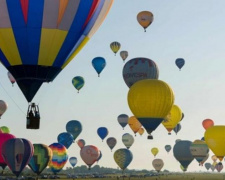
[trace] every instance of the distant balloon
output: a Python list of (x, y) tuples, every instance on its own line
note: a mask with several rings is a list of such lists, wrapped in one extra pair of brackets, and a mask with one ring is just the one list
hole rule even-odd
[(72, 81), (73, 86), (78, 90), (79, 93), (79, 90), (83, 87), (85, 82), (83, 77), (79, 76), (77, 76), (73, 78)]
[(219, 173), (223, 168), (223, 164), (220, 162), (216, 164), (215, 168)]
[(70, 156), (69, 161), (72, 167), (74, 167), (77, 163), (77, 158), (75, 157), (71, 157)]
[(151, 149), (152, 154), (153, 154), (155, 158), (157, 154), (158, 154), (159, 150), (159, 149), (155, 147)]
[(79, 139), (77, 142), (78, 146), (81, 148), (83, 148), (85, 145), (85, 141), (83, 139)]
[(121, 46), (120, 43), (115, 41), (116, 42), (112, 42), (110, 45), (111, 50), (115, 53), (115, 56), (116, 54), (119, 50)]
[(120, 54), (121, 57), (124, 62), (125, 62), (125, 61), (128, 56), (128, 52), (126, 51), (121, 51)]
[(215, 169), (215, 165), (213, 164), (211, 164), (211, 167), (210, 167), (213, 172)]
[(184, 117), (184, 113), (182, 111), (182, 117), (180, 121), (182, 121)]
[(130, 150), (123, 148), (116, 150), (114, 154), (114, 159), (118, 166), (124, 171), (128, 166), (131, 162), (133, 158), (132, 152)]
[(9, 79), (12, 84), (12, 87), (16, 81), (12, 74), (8, 71), (8, 73), (7, 74)]
[(132, 135), (128, 133), (124, 133), (126, 134), (123, 134), (122, 139), (123, 144), (125, 145), (128, 150), (132, 145), (134, 143), (134, 139)]
[(218, 159), (216, 155), (212, 155), (211, 158), (213, 161), (214, 162), (216, 162)]
[(2, 132), (3, 133), (10, 133), (10, 129), (6, 126), (1, 126), (0, 129)]
[(71, 145), (73, 142), (73, 135), (67, 132), (62, 132), (64, 133), (60, 133), (57, 138), (58, 142), (59, 143), (60, 143), (66, 147), (68, 149)]
[(27, 139), (13, 138), (15, 139), (10, 139), (3, 144), (1, 150), (2, 148), (2, 156), (4, 160), (13, 173), (14, 174), (18, 177), (25, 167), (29, 162), (34, 152), (34, 148), (30, 141), (26, 140)]
[(185, 64), (185, 60), (182, 58), (177, 58), (175, 62), (175, 63), (180, 70), (181, 70), (181, 69), (184, 65)]
[(0, 119), (1, 117), (5, 112), (7, 109), (8, 105), (2, 100), (0, 100)]
[(117, 119), (119, 123), (123, 128), (124, 130), (124, 127), (128, 124), (129, 116), (125, 114), (120, 114), (117, 118)]
[(47, 145), (41, 144), (33, 144), (34, 148), (34, 153), (30, 160), (28, 165), (32, 170), (32, 171), (38, 175), (40, 175), (43, 170), (47, 167), (52, 158), (52, 151)]
[(112, 137), (108, 137), (110, 138), (107, 138), (107, 144), (111, 150), (114, 148), (117, 143), (117, 142), (116, 138)]
[(144, 128), (141, 127), (138, 131), (138, 132), (142, 137), (142, 135), (145, 131)]
[(100, 74), (105, 67), (106, 66), (106, 62), (104, 58), (102, 57), (97, 57), (92, 60), (92, 65), (98, 74), (98, 78), (100, 75)]
[(205, 167), (208, 171), (211, 167), (211, 164), (209, 163), (205, 163)]
[(204, 121), (203, 119), (202, 125), (206, 131), (209, 127), (215, 126), (214, 125), (214, 121), (210, 119), (205, 119)]
[(132, 131), (133, 131), (135, 135), (136, 137), (136, 134), (142, 126), (141, 124), (135, 116), (131, 116), (128, 121), (128, 123)]
[(201, 166), (203, 166), (203, 165), (207, 160), (209, 156), (209, 154), (207, 154), (200, 163)]
[(181, 130), (181, 124), (179, 122), (173, 130), (176, 134)]
[(169, 153), (171, 149), (171, 145), (166, 145), (165, 148), (165, 150)]
[(97, 160), (97, 164), (98, 162), (102, 157), (102, 152), (100, 150), (100, 154)]
[(146, 32), (146, 28), (152, 23), (154, 18), (152, 12), (146, 11), (142, 11), (138, 13), (137, 16), (137, 20), (139, 24), (143, 27), (145, 32)]
[(78, 137), (82, 130), (82, 125), (79, 121), (75, 120), (73, 120), (69, 121), (66, 125), (66, 130), (67, 132), (72, 134), (73, 136), (74, 141), (77, 137)]
[(184, 171), (186, 171), (189, 165), (193, 160), (194, 158), (191, 153), (190, 148), (190, 147), (192, 143), (191, 141), (183, 140), (182, 140), (178, 142), (174, 145), (173, 150), (174, 157), (175, 157), (177, 161), (179, 161), (182, 166), (184, 167)]
[(161, 168), (162, 169), (164, 165), (164, 163), (162, 159), (154, 159), (152, 162), (152, 164), (154, 168), (157, 172), (160, 172)]
[(62, 170), (62, 169), (66, 163), (68, 159), (67, 151), (66, 147), (59, 143), (54, 143), (50, 145), (49, 146), (49, 147), (52, 151), (53, 155), (51, 161), (49, 163), (49, 167), (54, 174), (55, 174)]
[(103, 142), (104, 138), (108, 135), (108, 129), (105, 127), (100, 127), (99, 129), (98, 127), (97, 133), (102, 140)]
[(134, 58), (130, 60), (124, 65), (123, 70), (123, 78), (127, 86), (130, 88), (132, 85), (141, 80), (148, 79), (158, 79), (159, 75), (159, 71), (157, 66), (155, 62), (152, 60), (147, 58), (139, 57), (138, 58)]
[(86, 145), (88, 146), (84, 146), (80, 151), (80, 155), (83, 161), (88, 165), (89, 169), (90, 169), (93, 164), (97, 161), (100, 155), (100, 152), (98, 148), (92, 145)]

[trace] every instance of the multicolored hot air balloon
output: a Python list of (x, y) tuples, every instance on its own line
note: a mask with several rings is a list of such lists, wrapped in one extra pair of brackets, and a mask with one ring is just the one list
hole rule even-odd
[(52, 151), (47, 145), (41, 144), (33, 144), (34, 148), (34, 153), (28, 164), (32, 171), (38, 175), (40, 175), (43, 170), (47, 167), (52, 158)]
[(128, 93), (128, 104), (132, 112), (138, 120), (143, 126), (149, 134), (148, 139), (153, 139), (153, 138), (151, 134), (161, 123), (166, 116), (170, 111), (174, 102), (174, 95), (173, 91), (168, 84), (160, 80), (146, 79), (147, 80), (142, 80), (135, 83), (130, 89)]
[(127, 149), (123, 148), (116, 150), (114, 154), (114, 159), (118, 166), (124, 171), (128, 166), (131, 162), (133, 158), (133, 155), (131, 151)]
[(2, 148), (2, 156), (4, 160), (13, 173), (14, 174), (18, 177), (25, 167), (29, 162), (34, 152), (34, 148), (30, 141), (26, 140), (27, 139), (13, 138), (15, 139), (10, 139), (3, 144), (1, 150)]
[(8, 71), (7, 74), (9, 79), (12, 84), (12, 87), (16, 81), (12, 74)]
[(145, 32), (146, 32), (146, 28), (153, 22), (154, 18), (152, 12), (146, 11), (142, 11), (138, 13), (137, 16), (137, 20), (139, 24), (143, 27)]
[(160, 172), (161, 168), (162, 169), (164, 165), (164, 163), (162, 159), (154, 159), (152, 162), (152, 164), (154, 168), (157, 172)]
[(102, 143), (104, 139), (108, 134), (108, 129), (105, 127), (100, 127), (97, 129), (97, 133), (102, 140)]
[(185, 60), (182, 58), (177, 58), (175, 61), (176, 66), (181, 70), (181, 69), (184, 65), (185, 64)]
[(171, 149), (171, 145), (165, 145), (165, 150), (169, 153), (172, 148)]
[(114, 0), (100, 0), (78, 1), (65, 1), (55, 0), (53, 1), (43, 0), (41, 1), (2, 1), (0, 8), (0, 58), (2, 63), (12, 74), (28, 102), (30, 103), (43, 82), (49, 82), (54, 80), (54, 79), (60, 72), (78, 53), (85, 45), (94, 34), (105, 18)]
[(71, 134), (73, 135), (73, 139), (75, 140), (79, 135), (82, 131), (82, 125), (79, 121), (75, 120), (73, 120), (69, 121), (66, 125), (66, 131)]
[(123, 144), (125, 145), (128, 150), (132, 145), (134, 143), (134, 139), (132, 135), (128, 133), (124, 133), (126, 134), (123, 134), (122, 139)]
[(119, 50), (121, 46), (120, 43), (115, 41), (116, 42), (112, 42), (110, 45), (111, 50), (115, 53), (115, 56), (116, 54)]
[(85, 141), (83, 139), (79, 139), (77, 142), (78, 146), (81, 148), (83, 148), (85, 145)]
[(78, 90), (78, 94), (79, 92), (79, 90), (83, 87), (85, 82), (83, 77), (79, 76), (77, 76), (73, 78), (72, 81), (73, 86)]
[(124, 62), (125, 62), (125, 61), (128, 56), (128, 52), (126, 51), (121, 51), (120, 54), (121, 57)]
[(75, 157), (71, 157), (70, 156), (69, 161), (72, 167), (76, 167), (75, 166), (77, 163), (77, 158)]
[(216, 164), (215, 168), (219, 173), (223, 168), (223, 164), (220, 162)]
[(10, 129), (6, 126), (1, 126), (0, 129), (2, 132), (3, 133), (10, 133)]
[(117, 142), (116, 138), (112, 137), (108, 137), (110, 138), (107, 138), (107, 144), (111, 150), (112, 152), (112, 150), (115, 146), (117, 143)]
[(120, 114), (117, 118), (117, 119), (119, 123), (123, 128), (124, 130), (124, 127), (128, 124), (129, 116), (125, 114)]
[(155, 147), (154, 146), (151, 150), (151, 152), (154, 156), (155, 158), (157, 154), (158, 154), (159, 150), (159, 149)]
[(202, 125), (206, 131), (209, 127), (215, 126), (214, 125), (214, 121), (210, 119), (205, 119), (204, 121), (203, 119)]
[(88, 165), (89, 169), (90, 169), (93, 164), (97, 161), (100, 155), (100, 153), (99, 149), (95, 146), (91, 145), (86, 145), (88, 146), (84, 146), (80, 151), (80, 155), (83, 161)]
[(144, 128), (141, 127), (138, 131), (138, 133), (142, 136), (145, 131)]
[[(3, 100), (0, 100), (0, 119), (1, 117), (5, 112), (7, 110), (8, 106)], [(0, 30), (0, 32), (1, 32), (1, 31)], [(0, 51), (1, 51), (1, 50), (0, 49)]]
[(51, 161), (49, 163), (49, 167), (54, 174), (55, 174), (62, 170), (62, 169), (66, 163), (68, 159), (67, 151), (66, 147), (59, 143), (54, 143), (50, 145), (49, 146), (49, 147), (52, 151), (53, 156), (52, 157)]
[(134, 58), (130, 60), (124, 65), (123, 70), (123, 78), (126, 84), (129, 88), (138, 81), (146, 79), (158, 79), (159, 75), (159, 72), (158, 67), (154, 61), (150, 59), (141, 57), (137, 57), (139, 58)]
[(100, 74), (105, 67), (106, 66), (106, 62), (104, 58), (102, 57), (95, 57), (92, 61), (92, 65), (98, 74), (98, 77), (100, 77)]
[(131, 116), (128, 121), (128, 123), (132, 131), (133, 131), (135, 135), (136, 137), (136, 134), (142, 126), (141, 124), (135, 116)]
[(179, 122), (173, 130), (176, 134), (181, 130), (181, 124)]
[(62, 132), (64, 133), (60, 133), (57, 138), (58, 142), (59, 143), (63, 145), (68, 149), (74, 141), (73, 139), (73, 135), (67, 132)]

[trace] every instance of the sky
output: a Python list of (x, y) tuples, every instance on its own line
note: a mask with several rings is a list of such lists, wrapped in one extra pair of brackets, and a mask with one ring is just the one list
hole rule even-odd
[[(136, 57), (145, 57), (154, 60), (159, 68), (159, 79), (169, 84), (175, 93), (175, 104), (181, 108), (185, 116), (181, 123), (182, 129), (177, 135), (173, 133), (169, 136), (165, 128), (161, 125), (153, 132), (154, 140), (148, 140), (146, 131), (142, 136), (136, 135), (134, 143), (130, 149), (133, 154), (133, 160), (128, 168), (153, 170), (152, 163), (153, 158), (150, 148), (159, 147), (159, 153), (156, 157), (164, 160), (164, 169), (172, 171), (181, 171), (180, 166), (173, 156), (173, 152), (167, 153), (163, 147), (168, 144), (174, 146), (176, 139), (188, 140), (193, 141), (204, 137), (204, 129), (201, 122), (207, 118), (213, 119), (216, 125), (224, 125), (225, 89), (224, 81), (225, 77), (224, 64), (225, 54), (225, 27), (224, 23), (225, 12), (223, 8), (225, 4), (223, 0), (214, 1), (210, 0), (172, 0), (168, 1), (146, 0), (115, 0), (105, 20), (98, 30), (87, 44), (74, 59), (51, 83), (42, 85), (33, 101), (39, 105), (41, 117), (40, 130), (26, 130), (26, 113), (28, 104), (17, 85), (12, 86), (7, 77), (7, 70), (0, 65), (0, 98), (8, 103), (8, 108), (0, 121), (0, 126), (4, 125), (10, 127), (11, 133), (20, 138), (25, 138), (34, 143), (41, 143), (49, 145), (57, 141), (58, 134), (66, 131), (65, 127), (67, 122), (71, 120), (79, 120), (82, 124), (83, 130), (76, 140), (83, 138), (88, 145), (95, 145), (102, 151), (102, 158), (98, 164), (105, 167), (118, 168), (113, 158), (113, 153), (120, 148), (125, 148), (122, 142), (122, 134), (127, 133), (134, 134), (127, 125), (123, 131), (116, 118), (121, 114), (132, 115), (127, 102), (127, 95), (129, 90), (122, 77), (122, 71), (124, 64), (118, 53), (115, 57), (110, 48), (110, 42), (117, 41), (121, 43), (121, 49), (130, 52), (126, 61)], [(146, 33), (138, 23), (136, 17), (139, 12), (144, 10), (151, 11), (154, 15), (154, 22), (148, 28)], [(99, 78), (90, 61), (97, 56), (105, 57), (107, 63)], [(75, 142), (68, 150), (69, 157), (74, 156), (78, 158), (77, 166), (85, 165), (80, 156), (80, 149)], [(84, 76), (85, 84), (78, 94), (71, 82), (74, 76)], [(98, 127), (108, 127), (109, 133), (103, 143), (97, 134)], [(205, 167), (199, 167), (198, 162), (194, 160), (189, 166), (187, 171), (205, 171)], [(114, 137), (118, 140), (112, 152), (105, 142), (108, 137)], [(185, 58), (185, 64), (181, 71), (175, 65), (176, 58)], [(70, 167), (69, 161), (64, 167)], [(212, 163), (211, 157), (206, 161)], [(210, 157), (214, 154), (210, 151)]]

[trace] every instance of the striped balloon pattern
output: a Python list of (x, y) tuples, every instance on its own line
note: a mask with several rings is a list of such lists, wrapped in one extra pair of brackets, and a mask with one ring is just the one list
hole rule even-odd
[(125, 114), (120, 114), (117, 118), (117, 119), (119, 123), (122, 127), (124, 130), (124, 127), (128, 124), (129, 116)]
[(45, 169), (52, 158), (52, 151), (47, 145), (41, 144), (33, 144), (34, 148), (34, 153), (28, 164), (32, 171), (38, 175), (40, 175), (43, 170)]
[(83, 77), (79, 76), (77, 76), (73, 78), (72, 81), (73, 86), (78, 90), (79, 93), (79, 90), (83, 87), (85, 82)]
[(115, 56), (116, 54), (119, 50), (121, 46), (120, 43), (115, 41), (116, 42), (112, 42), (110, 45), (111, 50), (115, 53)]
[(114, 154), (114, 159), (118, 166), (123, 170), (125, 170), (131, 162), (133, 158), (133, 155), (131, 151), (127, 149), (123, 148), (116, 150)]
[(54, 79), (60, 72), (78, 53), (85, 45), (97, 30), (104, 20), (114, 0), (40, 0), (28, 0), (24, 1), (20, 0), (1, 0), (0, 10), (1, 14), (0, 19), (0, 58), (2, 63), (13, 76), (16, 80), (18, 85), (29, 103), (31, 101), (43, 82), (49, 82), (54, 80)]
[(49, 147), (52, 151), (53, 154), (52, 159), (49, 163), (49, 166), (51, 170), (54, 174), (58, 173), (63, 168), (66, 163), (68, 159), (67, 151), (66, 147), (59, 143), (54, 143), (50, 145), (49, 146)]

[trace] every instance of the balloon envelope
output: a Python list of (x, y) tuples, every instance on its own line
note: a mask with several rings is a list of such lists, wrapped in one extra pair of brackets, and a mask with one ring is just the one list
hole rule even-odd
[(99, 129), (98, 127), (97, 133), (102, 140), (103, 142), (104, 138), (108, 135), (108, 129), (105, 127), (100, 127)]
[(155, 170), (158, 172), (163, 168), (164, 164), (163, 160), (161, 159), (154, 159), (152, 162), (152, 164)]
[(100, 74), (105, 67), (106, 66), (106, 62), (104, 58), (102, 57), (95, 57), (92, 61), (92, 65), (98, 74), (99, 77), (100, 75)]
[(209, 163), (205, 163), (205, 167), (208, 171), (211, 167), (211, 164)]
[(73, 168), (77, 163), (77, 158), (75, 157), (71, 157), (70, 156), (69, 161)]
[(215, 168), (219, 173), (223, 168), (223, 164), (220, 162), (216, 164)]
[(13, 85), (16, 81), (12, 74), (8, 71), (8, 73), (7, 74), (9, 79), (12, 84)]
[(166, 145), (165, 148), (165, 150), (169, 153), (171, 149), (171, 145)]
[(111, 50), (115, 53), (115, 56), (116, 54), (119, 50), (121, 46), (120, 43), (115, 41), (116, 42), (112, 42), (110, 45)]
[(123, 144), (125, 145), (128, 150), (132, 145), (134, 143), (134, 139), (132, 135), (128, 133), (124, 133), (126, 134), (123, 134), (122, 139)]
[(1, 117), (5, 112), (7, 109), (8, 105), (2, 100), (0, 100), (0, 119)]
[(117, 119), (119, 123), (123, 128), (124, 130), (124, 127), (128, 124), (129, 116), (125, 114), (120, 114), (117, 118)]
[(204, 121), (203, 119), (202, 125), (206, 131), (209, 127), (215, 126), (214, 125), (214, 121), (210, 119), (205, 119)]
[(69, 121), (66, 125), (66, 131), (74, 136), (73, 137), (74, 140), (78, 137), (82, 130), (82, 124), (78, 121), (76, 120), (73, 120)]
[(83, 148), (85, 145), (85, 140), (81, 139), (80, 138), (77, 142), (78, 146), (81, 148)]
[(184, 65), (185, 64), (185, 60), (182, 58), (177, 58), (175, 62), (175, 63), (180, 70), (181, 70), (181, 69)]
[(112, 137), (108, 137), (110, 138), (107, 138), (107, 144), (111, 150), (114, 148), (117, 142), (116, 138)]
[(72, 81), (73, 86), (78, 90), (79, 93), (79, 90), (83, 87), (85, 82), (83, 77), (79, 76), (77, 76), (73, 78)]
[(131, 116), (128, 121), (128, 123), (131, 129), (134, 133), (136, 136), (136, 134), (142, 126), (141, 124), (135, 116)]
[(145, 131), (144, 128), (141, 127), (138, 131), (138, 132), (141, 136), (144, 132)]
[(146, 28), (152, 23), (154, 18), (152, 13), (148, 11), (142, 11), (138, 13), (137, 16), (137, 20), (138, 22), (144, 29), (146, 32)]
[(181, 124), (179, 122), (173, 130), (176, 134), (181, 130)]
[(151, 153), (155, 156), (154, 157), (158, 154), (159, 150), (159, 149), (155, 147), (151, 149)]
[(128, 52), (126, 51), (122, 51), (121, 50), (120, 55), (123, 61), (125, 61), (128, 56)]
[(60, 143), (66, 147), (68, 149), (71, 145), (73, 142), (73, 135), (67, 132), (62, 132), (64, 133), (60, 133), (57, 138), (58, 142), (59, 143)]
[(1, 126), (0, 129), (2, 132), (3, 133), (10, 133), (10, 129), (6, 126)]
[(118, 166), (123, 170), (125, 170), (131, 162), (133, 158), (132, 152), (130, 150), (123, 148), (121, 149), (119, 149), (114, 152), (114, 159)]

